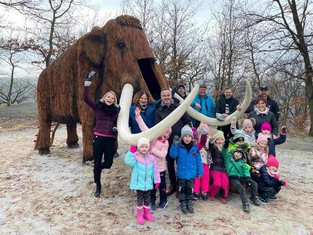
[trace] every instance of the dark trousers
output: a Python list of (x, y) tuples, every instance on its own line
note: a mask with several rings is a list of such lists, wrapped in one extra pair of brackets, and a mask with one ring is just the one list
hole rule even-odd
[(150, 206), (150, 190), (145, 191), (139, 190), (137, 190), (137, 206), (139, 206), (139, 207), (144, 205), (145, 206)]
[(259, 190), (259, 195), (263, 198), (267, 199), (272, 196), (276, 195), (281, 189), (281, 186), (275, 186), (273, 187), (265, 187), (261, 190)]
[[(166, 171), (162, 171), (164, 172), (160, 172), (160, 177), (161, 181), (158, 190), (159, 190), (160, 198), (160, 203), (165, 202), (167, 201), (166, 186), (166, 179), (165, 174), (166, 176)], [(151, 191), (150, 196), (150, 200), (153, 202), (157, 201), (156, 200), (156, 193), (157, 191), (154, 187)]]
[(178, 179), (179, 193), (179, 201), (182, 202), (187, 201), (191, 201), (192, 199), (193, 193), (193, 189), (194, 179)]
[[(175, 159), (171, 157), (170, 158), (169, 152), (168, 150), (168, 152), (166, 156), (167, 165), (168, 171), (169, 176), (170, 184), (172, 187), (176, 187), (177, 185), (177, 181), (175, 167)], [(169, 149), (170, 151), (171, 146), (173, 142), (173, 140), (171, 137), (169, 140)]]
[(258, 187), (257, 183), (250, 178), (243, 178), (245, 179), (239, 178), (228, 178), (230, 179), (230, 183), (235, 186), (240, 195), (240, 197), (242, 201), (243, 204), (248, 203), (248, 201), (245, 188), (244, 187), (242, 184), (243, 183), (247, 183), (250, 185), (251, 193), (251, 197), (254, 198), (256, 197), (258, 191)]
[[(101, 173), (102, 169), (107, 168), (105, 169), (110, 169), (113, 163), (113, 157), (116, 152), (116, 150), (114, 147), (116, 140), (115, 138), (111, 137), (106, 137), (95, 135), (94, 134), (93, 145), (94, 169), (93, 168), (94, 173), (94, 182), (96, 183), (100, 183), (101, 181)], [(104, 158), (104, 162), (102, 162), (103, 157)]]

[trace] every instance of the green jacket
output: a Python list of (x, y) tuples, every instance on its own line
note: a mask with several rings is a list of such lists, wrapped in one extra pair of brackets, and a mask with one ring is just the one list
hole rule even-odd
[(231, 158), (233, 158), (233, 155), (226, 150), (228, 149), (222, 148), (222, 152), (225, 162), (226, 171), (228, 176), (231, 177), (235, 178), (240, 177), (238, 178), (247, 177), (251, 177), (250, 172), (250, 167), (248, 166), (243, 158), (238, 161), (235, 161)]

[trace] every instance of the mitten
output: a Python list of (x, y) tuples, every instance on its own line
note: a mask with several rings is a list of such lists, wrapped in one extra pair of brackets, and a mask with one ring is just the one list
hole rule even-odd
[(217, 113), (216, 116), (217, 120), (221, 121), (225, 121), (225, 118), (221, 115), (223, 114)]
[(284, 180), (282, 180), (282, 184), (283, 186), (287, 186), (287, 182)]
[(155, 185), (155, 189), (158, 189), (160, 184), (161, 183), (156, 183)]
[(112, 130), (113, 133), (117, 133), (118, 131), (117, 127), (113, 127)]
[(91, 82), (93, 78), (96, 73), (95, 71), (93, 71), (89, 72), (86, 76), (85, 81), (87, 81)]
[(178, 145), (179, 141), (179, 136), (175, 135), (173, 140), (173, 144), (176, 145)]
[(130, 148), (130, 152), (135, 153), (137, 149), (136, 146), (132, 145)]
[(285, 135), (286, 133), (286, 127), (284, 125), (281, 130), (281, 134)]
[(208, 133), (208, 131), (203, 127), (201, 131), (202, 136), (203, 135), (207, 135)]

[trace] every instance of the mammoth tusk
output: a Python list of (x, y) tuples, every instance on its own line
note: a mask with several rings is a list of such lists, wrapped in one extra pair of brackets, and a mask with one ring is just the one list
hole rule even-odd
[[(187, 108), (187, 113), (193, 118), (197, 120), (213, 126), (225, 126), (230, 124), (233, 117), (239, 118), (244, 115), (245, 112), (249, 106), (252, 99), (252, 90), (249, 82), (246, 79), (246, 90), (245, 97), (241, 105), (241, 109), (240, 111), (238, 110), (233, 113), (227, 117), (224, 121), (220, 121), (215, 118), (210, 118), (200, 113), (191, 107)], [(175, 97), (180, 100), (181, 103), (183, 100), (178, 94), (175, 94)]]
[(192, 102), (197, 94), (199, 89), (199, 85), (196, 85), (185, 100), (169, 115), (166, 118), (156, 125), (148, 130), (135, 134), (131, 134), (128, 124), (129, 122), (129, 111), (131, 104), (131, 98), (133, 94), (133, 87), (129, 84), (125, 84), (123, 88), (122, 93), (120, 99), (120, 104), (121, 110), (117, 120), (118, 136), (119, 138), (124, 144), (133, 145), (137, 144), (138, 139), (142, 137), (147, 138), (151, 140), (156, 138), (163, 134), (167, 130), (177, 122), (190, 106)]

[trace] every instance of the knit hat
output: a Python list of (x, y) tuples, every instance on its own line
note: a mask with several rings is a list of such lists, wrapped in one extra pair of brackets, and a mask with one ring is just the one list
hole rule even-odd
[(246, 158), (246, 155), (248, 151), (247, 145), (243, 144), (242, 145), (238, 145), (234, 151), (234, 152), (238, 152), (241, 153), (243, 158)]
[(185, 125), (181, 130), (181, 137), (186, 136), (184, 135), (189, 135), (193, 137), (193, 132), (190, 126), (189, 125)]
[(243, 130), (244, 129), (248, 127), (253, 127), (253, 124), (251, 120), (249, 119), (244, 119), (242, 126)]
[(261, 131), (266, 130), (268, 130), (271, 134), (272, 130), (270, 123), (266, 122), (265, 122), (263, 123), (262, 123), (261, 127)]
[(193, 138), (197, 140), (198, 138), (198, 133), (196, 128), (194, 127), (192, 127), (193, 137)]
[(145, 144), (149, 147), (147, 148), (150, 148), (150, 140), (146, 138), (142, 137), (141, 139), (140, 137), (137, 143), (137, 147), (138, 149), (141, 145)]
[(186, 89), (184, 88), (186, 87), (182, 84), (179, 84), (177, 87), (177, 89), (182, 88)]
[(212, 144), (215, 143), (215, 142), (217, 138), (222, 138), (225, 142), (225, 139), (223, 131), (218, 130), (215, 135), (214, 135), (210, 141)]
[(261, 133), (258, 134), (257, 143), (264, 142), (268, 143), (267, 137), (263, 134)]
[(239, 141), (246, 141), (244, 139), (244, 135), (241, 129), (240, 131), (235, 134), (232, 138), (232, 142), (235, 143)]
[(279, 167), (279, 163), (276, 157), (273, 156), (275, 155), (270, 155), (267, 161), (266, 165), (267, 167), (272, 166), (274, 166), (278, 168)]

